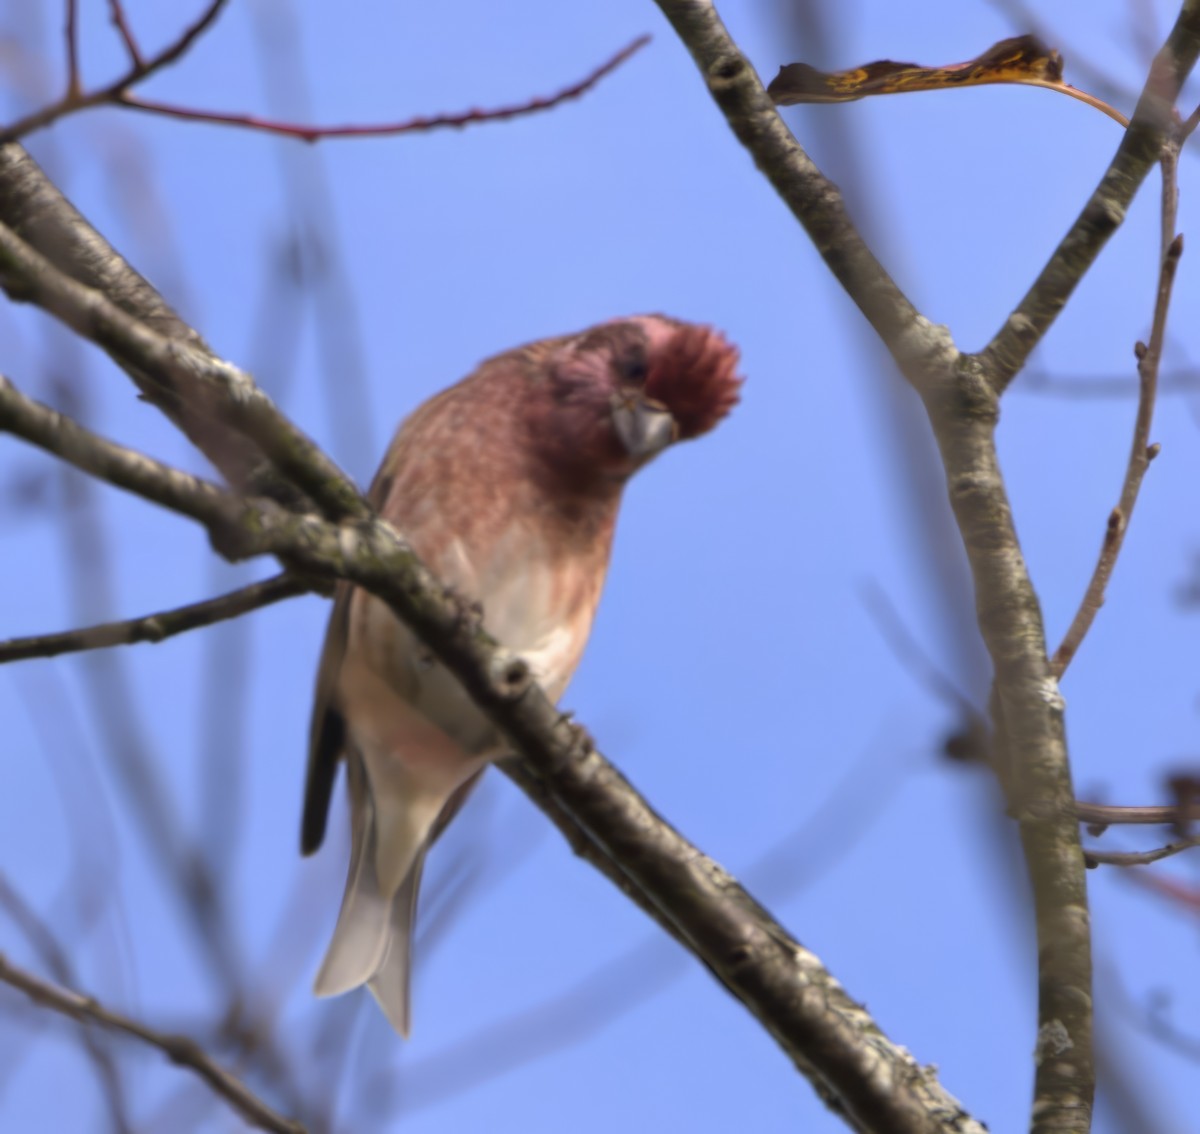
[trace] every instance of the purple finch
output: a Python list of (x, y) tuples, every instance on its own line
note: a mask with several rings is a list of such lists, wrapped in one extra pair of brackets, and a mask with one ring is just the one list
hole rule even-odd
[[(557, 701), (580, 660), (602, 590), (620, 498), (630, 476), (675, 441), (692, 439), (712, 429), (738, 401), (737, 351), (712, 329), (652, 315), (609, 322), (569, 336), (536, 342), (490, 359), (464, 380), (424, 403), (399, 428), (368, 495), (380, 514), (406, 536), (416, 553), (442, 581), (482, 607), (485, 627), (498, 641), (523, 656), (548, 696)], [(488, 761), (505, 753), (501, 736), (448, 672), (378, 598), (344, 584), (335, 600), (318, 672), (302, 829), (302, 851), (312, 854), (323, 840), (337, 763), (346, 759), (352, 818), (352, 852), (346, 889), (334, 936), (315, 983), (317, 995), (336, 995), (366, 983), (397, 1032), (409, 1034), (412, 936), (422, 867), (427, 850), (460, 808)]]

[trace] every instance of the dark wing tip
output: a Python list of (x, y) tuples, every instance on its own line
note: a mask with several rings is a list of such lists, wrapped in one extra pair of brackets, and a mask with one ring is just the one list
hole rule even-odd
[(341, 712), (329, 707), (325, 713), (309, 759), (301, 827), (301, 854), (307, 857), (318, 850), (324, 839), (336, 772), (345, 737), (345, 724)]

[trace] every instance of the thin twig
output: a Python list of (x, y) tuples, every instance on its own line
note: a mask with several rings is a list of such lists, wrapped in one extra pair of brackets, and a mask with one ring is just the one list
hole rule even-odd
[(505, 120), (545, 111), (583, 95), (650, 41), (650, 35), (642, 35), (579, 81), (549, 96), (537, 96), (519, 103), (490, 109), (472, 108), (462, 112), (413, 117), (389, 123), (318, 126), (286, 122), (251, 114), (203, 110), (143, 98), (125, 91), (117, 92), (109, 101), (116, 105), (143, 112), (180, 119), (254, 130), (313, 142), (324, 139), (380, 137), (423, 132), (444, 128), (459, 128), (474, 124)]
[[(1017, 537), (995, 445), (1000, 382), (989, 360), (959, 354), (948, 332), (920, 316), (873, 257), (845, 215), (837, 189), (815, 168), (773, 110), (761, 106), (762, 88), (748, 61), (734, 44), (710, 0), (656, 0), (687, 47), (730, 126), (804, 226), (851, 299), (860, 307), (922, 399), (938, 442), (950, 499), (973, 576), (979, 627), (995, 670), (994, 721), (999, 764), (1009, 764), (1010, 807), (1018, 822), (1034, 896), (1039, 962), (1039, 1026), (1032, 1129), (1037, 1133), (1088, 1127), (1096, 1083), (1092, 1056), (1091, 939), (1085, 871), (1078, 825), (1070, 808), (1074, 800), (1061, 701), (1049, 670), (1041, 611)], [(1200, 0), (1190, 1), (1200, 26)]]
[[(66, 951), (50, 928), (17, 890), (0, 873), (0, 905), (22, 932), (41, 961), (61, 984), (69, 984), (75, 980), (74, 970)], [(117, 1064), (106, 1044), (102, 1042), (91, 1027), (84, 1027), (82, 1041), (102, 1083), (114, 1127), (121, 1134), (132, 1134), (133, 1127), (130, 1121), (124, 1087)]]
[(305, 1129), (300, 1123), (278, 1113), (251, 1092), (245, 1084), (211, 1060), (197, 1043), (188, 1037), (163, 1033), (104, 1006), (94, 999), (44, 980), (10, 963), (4, 955), (0, 953), (0, 980), (25, 994), (33, 1001), (80, 1023), (93, 1024), (134, 1038), (162, 1052), (170, 1062), (193, 1071), (217, 1094), (224, 1099), (253, 1127), (277, 1134), (305, 1134)]
[(117, 29), (129, 56), (133, 68), (143, 70), (146, 66), (128, 20), (121, 0), (108, 0), (111, 20)]
[(78, 0), (66, 0), (65, 34), (67, 62), (67, 83), (64, 101), (74, 101), (80, 94), (80, 79), (78, 45)]
[(587, 733), (556, 708), (537, 687), (529, 671), (485, 634), (460, 598), (442, 588), (389, 525), (377, 520), (354, 525), (336, 525), (282, 508), (270, 500), (247, 500), (109, 442), (23, 395), (0, 378), (0, 425), (67, 459), (79, 468), (205, 522), (219, 551), (232, 558), (274, 553), (312, 575), (344, 577), (384, 599), (460, 680), (468, 694), (502, 730), (535, 779), (535, 796), (550, 793), (541, 805), (576, 838), (576, 848), (625, 889), (699, 959), (754, 1014), (833, 1108), (849, 1117), (856, 1129), (893, 1134), (977, 1134), (982, 1129), (941, 1086), (931, 1069), (919, 1067), (909, 1052), (891, 1042), (810, 951), (806, 950), (728, 874), (666, 823), (598, 751)]
[[(131, 67), (117, 79), (89, 93), (81, 92), (77, 83), (62, 99), (28, 115), (0, 131), (0, 143), (12, 141), (26, 134), (49, 125), (67, 114), (91, 107), (113, 102), (127, 88), (141, 82), (180, 58), (213, 23), (228, 0), (211, 0), (194, 23), (184, 29), (178, 38), (150, 58), (143, 58), (131, 51)], [(131, 41), (126, 40), (127, 49)]]
[[(982, 1129), (912, 1055), (891, 1040), (809, 951), (803, 948), (722, 869), (670, 827), (599, 753), (585, 731), (562, 714), (481, 629), (461, 601), (437, 584), (390, 526), (373, 519), (337, 526), (264, 500), (246, 500), (132, 455), (42, 408), (21, 421), (43, 446), (67, 454), (75, 465), (205, 521), (222, 555), (276, 554), (313, 576), (343, 577), (381, 597), (421, 637), (504, 734), (576, 826), (597, 848), (608, 875), (624, 875), (812, 1080), (818, 1092), (861, 1130), (974, 1134)], [(856, 296), (910, 368), (933, 351), (945, 363), (947, 336), (935, 328), (913, 331), (914, 313), (853, 231), (836, 196), (783, 126), (748, 64), (739, 54), (737, 68), (724, 72), (732, 99), (747, 109), (743, 126), (750, 137), (763, 113), (776, 123), (769, 143), (782, 146), (779, 170), (800, 163), (790, 202), (799, 213), (806, 210), (805, 189), (822, 194), (822, 214), (814, 220), (824, 252), (870, 294)], [(129, 275), (127, 267), (89, 229), (87, 243), (122, 281)], [(192, 397), (205, 388), (201, 377), (183, 369), (176, 378), (180, 396)], [(220, 440), (241, 450), (241, 439), (226, 431), (210, 439), (220, 465)], [(139, 285), (131, 309), (160, 303), (152, 291)], [(162, 382), (160, 366), (131, 351), (131, 369), (147, 368)], [(213, 417), (220, 417), (221, 401), (242, 391), (217, 383)], [(14, 270), (10, 284), (18, 290), (46, 280)], [(72, 273), (84, 271), (79, 258), (61, 259)], [(22, 174), (36, 178), (38, 196), (47, 195), (39, 170)], [(848, 257), (838, 241), (858, 240)], [(194, 345), (197, 337), (183, 329), (182, 341)], [(753, 108), (741, 102), (752, 89)]]
[(1136, 347), (1139, 393), (1131, 446), (1119, 500), (1110, 514), (1099, 557), (1080, 605), (1061, 643), (1050, 661), (1055, 678), (1061, 678), (1081, 645), (1105, 599), (1106, 590), (1124, 541), (1146, 471), (1158, 452), (1158, 445), (1151, 446), (1149, 440), (1158, 387), (1158, 377), (1174, 280), (1183, 249), (1183, 238), (1175, 232), (1177, 212), (1177, 164), (1181, 139), (1177, 136), (1164, 144), (1161, 161), (1162, 173), (1162, 234), (1161, 263), (1149, 345), (1138, 343)]
[(312, 584), (293, 575), (284, 573), (211, 599), (135, 619), (107, 623), (72, 631), (0, 641), (0, 664), (32, 658), (48, 658), (63, 654), (143, 642), (159, 642), (174, 635), (237, 617), (273, 603), (310, 592)]
[(1084, 849), (1085, 861), (1090, 868), (1099, 865), (1128, 866), (1137, 866), (1148, 865), (1196, 847), (1200, 845), (1200, 834), (1150, 850), (1124, 852), (1103, 850), (1089, 847)]
[(1123, 220), (1132, 199), (1152, 166), (1161, 159), (1163, 145), (1178, 127), (1171, 109), (1200, 54), (1200, 0), (1184, 0), (1181, 13), (1154, 61), (1130, 123), (1100, 184), (1025, 296), (979, 356), (997, 392), (1006, 389), (1045, 334), (1107, 242)]
[(226, 0), (215, 0), (196, 23), (186, 30), (173, 44), (148, 60), (141, 58), (117, 0), (110, 0), (114, 20), (131, 57), (131, 66), (120, 78), (86, 94), (76, 86), (61, 100), (28, 115), (0, 131), (0, 143), (11, 141), (48, 125), (67, 114), (102, 105), (111, 105), (181, 119), (249, 129), (311, 141), (327, 138), (391, 136), (503, 120), (538, 113), (582, 96), (651, 40), (648, 34), (637, 38), (583, 78), (550, 96), (536, 96), (519, 103), (491, 109), (472, 108), (458, 113), (418, 116), (392, 123), (349, 125), (324, 127), (278, 121), (256, 115), (203, 110), (142, 98), (131, 93), (131, 88), (181, 56), (216, 17)]
[(1113, 825), (1176, 825), (1189, 819), (1200, 819), (1200, 801), (1195, 802), (1188, 808), (1181, 808), (1180, 804), (1128, 806), (1108, 805), (1080, 801), (1075, 804), (1075, 810), (1078, 820), (1091, 826), (1102, 827)]

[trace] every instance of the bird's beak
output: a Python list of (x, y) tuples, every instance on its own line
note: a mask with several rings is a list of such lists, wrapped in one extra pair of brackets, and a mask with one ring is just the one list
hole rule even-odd
[(618, 438), (630, 456), (640, 464), (650, 460), (678, 438), (678, 426), (666, 407), (637, 393), (631, 393), (614, 396), (612, 411), (614, 428)]

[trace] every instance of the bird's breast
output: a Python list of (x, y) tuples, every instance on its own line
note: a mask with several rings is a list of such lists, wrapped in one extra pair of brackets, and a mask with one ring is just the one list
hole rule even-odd
[[(484, 549), (453, 539), (426, 560), (435, 573), (465, 599), (481, 604), (485, 629), (502, 644), (524, 658), (552, 701), (561, 696), (579, 662), (591, 628), (607, 566), (607, 540), (601, 547), (577, 548), (548, 544), (515, 525)], [(421, 731), (412, 710), (470, 755), (480, 755), (500, 745), (494, 728), (453, 677), (381, 600), (357, 590), (352, 599), (347, 653), (343, 663), (342, 696), (349, 718), (363, 724), (375, 721), (375, 731)]]

